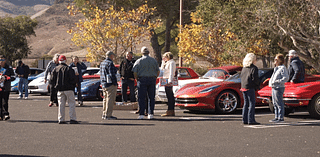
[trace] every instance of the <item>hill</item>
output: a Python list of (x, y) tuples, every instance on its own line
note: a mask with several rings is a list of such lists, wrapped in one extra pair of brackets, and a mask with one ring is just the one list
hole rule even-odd
[(77, 46), (75, 46), (71, 40), (72, 36), (66, 32), (81, 18), (84, 18), (81, 15), (73, 16), (68, 15), (68, 11), (67, 7), (68, 3), (62, 3), (60, 4), (55, 4), (51, 6), (38, 15), (40, 15), (34, 18), (39, 22), (35, 30), (36, 36), (31, 36), (28, 42), (31, 47), (32, 51), (28, 58), (37, 58), (42, 56), (46, 54), (51, 55), (57, 53), (63, 53), (72, 52), (80, 50)]
[(52, 5), (53, 5), (54, 1), (55, 0), (27, 0), (0, 0), (0, 17), (9, 16), (26, 15), (30, 15), (30, 16), (42, 10), (47, 8)]

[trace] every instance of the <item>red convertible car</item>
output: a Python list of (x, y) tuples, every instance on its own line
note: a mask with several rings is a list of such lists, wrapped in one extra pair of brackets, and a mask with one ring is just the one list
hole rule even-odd
[[(285, 115), (287, 115), (294, 112), (294, 108), (301, 107), (307, 107), (308, 110), (311, 116), (319, 119), (320, 117), (320, 76), (318, 75), (306, 75), (304, 83), (291, 83), (289, 82), (285, 83), (285, 89), (283, 97), (284, 98), (285, 106)], [(272, 102), (271, 93), (272, 89), (268, 86), (267, 86), (258, 91), (259, 96), (257, 97), (269, 103), (270, 110), (273, 112), (274, 110)]]
[[(176, 102), (175, 106), (182, 108), (187, 109), (191, 111), (211, 110), (215, 110), (216, 112), (226, 114), (235, 112), (237, 108), (242, 107), (244, 102), (242, 93), (240, 91), (241, 86), (240, 71), (227, 79), (223, 81), (217, 82), (199, 82), (188, 84), (184, 86), (175, 93)], [(273, 72), (273, 69), (259, 69), (259, 77), (261, 81), (261, 87), (265, 86), (269, 83), (264, 81), (271, 76)], [(257, 99), (256, 105), (267, 105), (267, 103), (263, 103), (261, 99)]]

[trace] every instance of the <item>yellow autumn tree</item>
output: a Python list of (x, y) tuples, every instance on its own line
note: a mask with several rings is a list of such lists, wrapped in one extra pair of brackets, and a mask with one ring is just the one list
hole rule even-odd
[[(145, 38), (149, 38), (150, 34), (149, 30), (159, 27), (161, 23), (159, 19), (151, 20), (150, 16), (152, 15), (156, 8), (149, 8), (146, 3), (138, 8), (132, 10), (126, 11), (122, 8), (118, 10), (111, 5), (108, 9), (102, 10), (97, 7), (90, 7), (79, 10), (73, 5), (68, 6), (70, 16), (71, 15), (75, 15), (77, 13), (81, 13), (87, 17), (85, 20), (80, 20), (76, 23), (76, 27), (74, 27), (67, 32), (73, 35), (72, 41), (78, 46), (87, 46), (87, 51), (89, 52), (86, 57), (88, 61), (100, 61), (105, 55), (106, 51), (113, 51), (117, 54), (122, 54), (128, 50), (136, 45), (141, 43)], [(119, 49), (122, 52), (118, 52)], [(86, 14), (90, 13), (90, 15)]]
[(207, 27), (202, 23), (202, 19), (199, 17), (197, 12), (193, 12), (195, 13), (191, 13), (191, 19), (193, 23), (188, 25), (184, 26), (178, 36), (179, 40), (178, 46), (179, 48), (179, 55), (183, 58), (185, 62), (190, 63), (190, 62), (194, 63), (196, 58), (196, 57), (203, 58), (215, 66), (220, 66), (226, 64), (238, 65), (242, 63), (238, 61), (242, 53), (235, 51), (233, 52), (231, 48), (227, 47), (233, 42), (237, 40), (236, 35), (228, 30), (221, 30), (218, 26), (214, 28), (212, 27)]

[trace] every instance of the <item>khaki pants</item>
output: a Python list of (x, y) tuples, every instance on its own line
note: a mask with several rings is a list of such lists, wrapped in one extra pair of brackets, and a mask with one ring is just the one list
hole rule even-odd
[(58, 91), (57, 94), (59, 106), (58, 119), (60, 121), (65, 121), (65, 106), (67, 102), (69, 107), (69, 112), (70, 120), (76, 120), (75, 102), (75, 100), (74, 91), (70, 90), (71, 91)]
[(110, 85), (112, 86), (103, 89), (103, 93), (104, 97), (103, 102), (103, 115), (106, 115), (106, 117), (111, 117), (112, 115), (113, 110), (113, 106), (114, 106), (116, 102), (117, 86), (115, 85)]

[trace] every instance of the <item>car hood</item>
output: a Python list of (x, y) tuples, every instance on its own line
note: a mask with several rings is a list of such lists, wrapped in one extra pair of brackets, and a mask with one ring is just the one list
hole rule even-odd
[(205, 90), (212, 88), (216, 89), (217, 88), (221, 87), (223, 84), (230, 83), (227, 81), (221, 81), (219, 82), (201, 82), (191, 83), (186, 85), (177, 91), (175, 94), (176, 97), (186, 97), (184, 96), (190, 97), (198, 95)]
[[(311, 91), (317, 89), (315, 88), (320, 87), (320, 81), (315, 81), (317, 82), (313, 82), (297, 83), (291, 83), (289, 82), (285, 83), (285, 86), (284, 97), (289, 97), (293, 96), (298, 95), (307, 91)], [(271, 97), (272, 95), (272, 88), (268, 86), (265, 87), (258, 91), (259, 96), (266, 97)]]
[[(33, 80), (29, 83), (29, 87), (31, 85), (33, 85), (45, 84), (44, 81), (44, 77), (37, 77), (37, 78)], [(47, 77), (50, 78), (50, 76)], [(47, 81), (47, 83), (48, 83), (48, 82)]]

